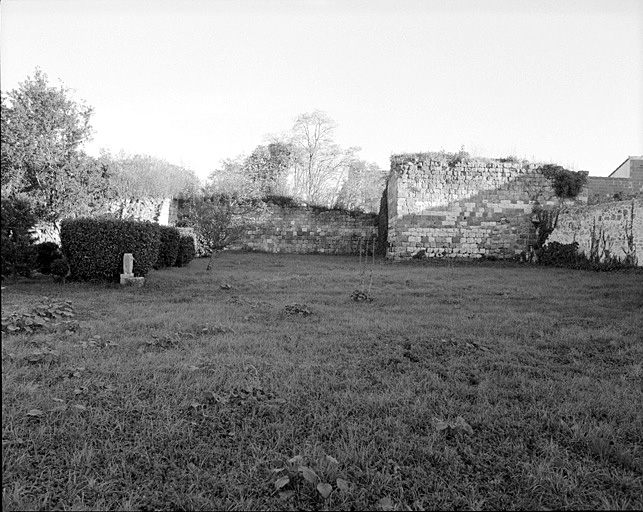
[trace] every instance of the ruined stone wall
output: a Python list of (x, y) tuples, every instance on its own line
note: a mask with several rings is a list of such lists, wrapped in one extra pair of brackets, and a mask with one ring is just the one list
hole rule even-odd
[(258, 221), (239, 242), (232, 245), (230, 249), (241, 249), (280, 253), (315, 253), (338, 254), (358, 254), (360, 246), (366, 240), (372, 241), (377, 238), (377, 215), (335, 210), (324, 210), (311, 207), (285, 207), (270, 205)]
[(638, 266), (643, 266), (643, 199), (635, 199), (630, 201), (622, 201), (606, 203), (596, 205), (576, 206), (563, 209), (559, 214), (557, 226), (548, 238), (548, 242), (556, 242), (567, 244), (575, 242), (579, 243), (579, 251), (590, 257), (593, 243), (600, 259), (612, 254), (622, 260), (629, 254), (636, 255)]
[[(541, 207), (553, 206), (559, 203), (549, 182), (538, 170), (538, 166), (518, 163), (504, 163), (489, 160), (456, 162), (444, 160), (434, 160), (429, 154), (397, 155), (391, 158), (391, 170), (389, 178), (389, 233), (387, 257), (395, 259), (411, 257), (423, 251), (428, 257), (441, 256), (478, 258), (484, 256), (503, 258), (514, 257), (536, 242), (536, 232), (532, 216), (536, 200)], [(579, 201), (586, 200), (586, 195), (580, 193)]]

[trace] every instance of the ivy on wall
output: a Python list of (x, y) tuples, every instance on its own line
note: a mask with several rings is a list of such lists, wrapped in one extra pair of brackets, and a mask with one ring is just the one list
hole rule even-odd
[(546, 164), (540, 167), (541, 172), (550, 182), (557, 196), (562, 199), (572, 199), (578, 196), (587, 182), (587, 174), (585, 173), (571, 171), (566, 169), (561, 166), (553, 164)]

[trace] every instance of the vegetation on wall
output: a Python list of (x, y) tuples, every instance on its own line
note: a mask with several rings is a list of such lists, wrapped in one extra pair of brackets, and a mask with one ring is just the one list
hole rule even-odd
[(563, 200), (568, 199), (572, 199), (578, 196), (587, 182), (587, 174), (585, 173), (571, 171), (566, 169), (561, 166), (553, 164), (546, 164), (539, 167), (539, 170), (550, 182), (557, 196)]
[(376, 253), (381, 256), (385, 256), (388, 248), (388, 186), (386, 186), (382, 194), (380, 201), (380, 206), (378, 218), (378, 238), (377, 242)]
[(579, 251), (579, 244), (575, 242), (564, 244), (555, 241), (547, 243), (545, 246), (536, 251), (537, 259), (538, 264), (584, 270), (590, 270), (602, 272), (636, 268), (636, 260), (627, 259), (621, 259), (616, 255), (611, 253), (605, 246), (605, 239), (601, 239), (600, 232), (597, 237), (592, 239), (592, 246), (589, 256)]
[(536, 229), (537, 239), (535, 249), (537, 250), (543, 247), (546, 243), (548, 238), (557, 226), (560, 210), (559, 208), (535, 208), (532, 217), (532, 221)]
[[(546, 236), (542, 242), (539, 235), (539, 244), (536, 248), (535, 252), (538, 264), (601, 271), (608, 271), (635, 268), (638, 262), (634, 240), (633, 226), (634, 222), (634, 202), (632, 202), (630, 214), (625, 216), (623, 228), (626, 247), (622, 248), (623, 255), (614, 252), (614, 240), (603, 225), (597, 222), (595, 216), (590, 231), (589, 250), (587, 254), (579, 251), (579, 244), (575, 241), (568, 244), (563, 244), (559, 242), (546, 242)], [(558, 216), (558, 210), (546, 211), (544, 217), (550, 216), (554, 213), (557, 220)]]

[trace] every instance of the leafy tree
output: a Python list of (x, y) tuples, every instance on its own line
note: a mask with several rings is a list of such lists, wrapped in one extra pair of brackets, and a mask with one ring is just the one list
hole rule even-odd
[(260, 191), (265, 195), (274, 195), (284, 193), (287, 187), (286, 180), (287, 174), (295, 162), (295, 149), (291, 144), (278, 141), (274, 141), (266, 146), (260, 145), (255, 148), (249, 157), (246, 158), (243, 163), (243, 170), (252, 182), (258, 185)]
[(211, 254), (206, 270), (211, 271), (216, 255), (230, 244), (238, 240), (248, 228), (252, 221), (251, 216), (259, 212), (262, 208), (263, 203), (246, 196), (220, 193), (193, 198), (187, 205), (187, 212), (179, 223), (181, 226), (193, 228), (197, 236), (197, 241)]
[(336, 123), (322, 111), (315, 111), (311, 113), (302, 114), (297, 118), (292, 130), (292, 144), (296, 151), (296, 157), (293, 177), (294, 193), (303, 199), (314, 203), (331, 205), (336, 202), (339, 192), (346, 177), (350, 164), (354, 159), (359, 148), (342, 149), (334, 140), (334, 135)]
[(259, 195), (260, 183), (252, 180), (245, 166), (246, 158), (244, 155), (240, 155), (235, 158), (222, 160), (217, 168), (210, 173), (206, 181), (206, 185), (203, 192), (207, 195), (222, 194), (238, 197)]
[(5, 198), (0, 202), (1, 268), (2, 276), (13, 275), (14, 279), (19, 275), (30, 276), (36, 265), (36, 249), (34, 243), (33, 230), (36, 220), (28, 200), (18, 197)]
[(131, 155), (122, 151), (115, 155), (106, 150), (102, 150), (99, 159), (100, 163), (107, 169), (110, 183), (110, 188), (115, 199), (163, 198), (194, 194), (198, 189), (200, 184), (198, 178), (193, 171), (170, 163), (163, 159), (146, 155), (137, 154)]
[(50, 86), (46, 74), (37, 68), (33, 77), (19, 84), (18, 88), (2, 96), (2, 196), (7, 197), (22, 193), (27, 195), (32, 203), (36, 218), (49, 222), (54, 222), (65, 216), (83, 213), (84, 209), (104, 193), (105, 183), (104, 169), (93, 159), (82, 153), (81, 148), (84, 143), (90, 140), (92, 131), (90, 120), (93, 110), (82, 102), (72, 99), (70, 90), (62, 85), (58, 88)]
[(349, 165), (347, 173), (347, 177), (342, 186), (336, 204), (341, 207), (352, 210), (361, 210), (371, 212), (377, 212), (380, 205), (381, 196), (385, 186), (386, 178), (386, 174), (374, 163), (369, 163), (363, 160), (354, 159)]

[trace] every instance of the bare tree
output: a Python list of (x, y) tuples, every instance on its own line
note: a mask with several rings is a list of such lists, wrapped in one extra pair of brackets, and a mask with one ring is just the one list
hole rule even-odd
[(350, 164), (359, 148), (342, 149), (334, 140), (334, 135), (336, 123), (323, 112), (319, 111), (300, 115), (296, 120), (292, 130), (292, 143), (297, 152), (294, 166), (293, 179), (294, 192), (303, 199), (314, 203), (331, 205), (335, 202), (346, 178)]

